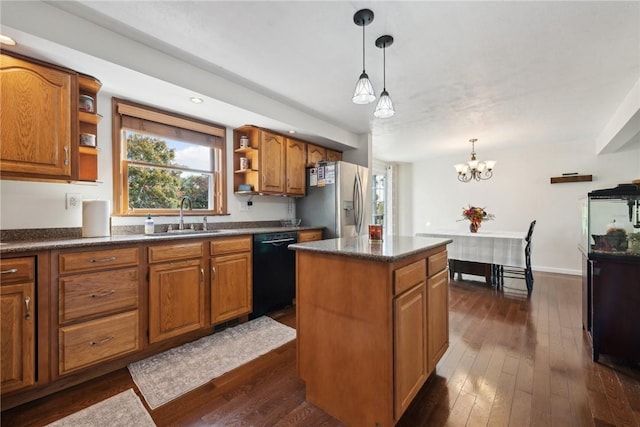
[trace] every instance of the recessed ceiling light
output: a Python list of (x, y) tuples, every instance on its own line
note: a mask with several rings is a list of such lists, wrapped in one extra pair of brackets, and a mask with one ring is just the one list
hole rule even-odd
[(191, 96), (190, 101), (196, 104), (200, 104), (204, 102), (202, 98), (196, 97), (192, 97)]
[(294, 130), (289, 130), (288, 133), (290, 134), (294, 134), (297, 132)]
[(13, 39), (9, 37), (4, 35), (0, 35), (0, 43), (7, 45), (14, 46), (17, 44)]

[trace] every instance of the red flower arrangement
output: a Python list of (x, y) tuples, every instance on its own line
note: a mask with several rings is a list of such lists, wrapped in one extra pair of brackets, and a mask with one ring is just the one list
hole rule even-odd
[(467, 208), (463, 208), (462, 217), (463, 215), (463, 220), (468, 220), (471, 222), (470, 227), (470, 232), (476, 232), (480, 226), (481, 222), (494, 219), (494, 215), (486, 212), (484, 208), (470, 206)]

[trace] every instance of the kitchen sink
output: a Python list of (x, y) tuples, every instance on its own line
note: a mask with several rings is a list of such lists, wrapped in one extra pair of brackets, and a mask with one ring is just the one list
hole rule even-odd
[(159, 234), (176, 234), (180, 235), (185, 234), (210, 234), (220, 232), (220, 230), (206, 230), (188, 229), (185, 229), (181, 230), (168, 230), (165, 232)]

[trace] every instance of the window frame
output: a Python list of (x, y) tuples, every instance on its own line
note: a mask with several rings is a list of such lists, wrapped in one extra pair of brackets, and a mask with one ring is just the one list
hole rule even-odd
[(148, 209), (130, 210), (128, 206), (128, 166), (129, 162), (126, 156), (127, 152), (123, 126), (123, 116), (127, 116), (189, 131), (198, 132), (214, 138), (211, 148), (213, 156), (212, 174), (214, 191), (212, 195), (213, 209), (189, 211), (184, 211), (185, 215), (201, 216), (206, 215), (228, 215), (227, 208), (227, 193), (226, 189), (227, 181), (227, 133), (225, 127), (201, 120), (122, 99), (112, 97), (112, 138), (113, 170), (113, 216), (137, 217), (146, 216), (150, 213), (156, 216), (173, 216), (179, 214), (179, 208), (171, 209)]

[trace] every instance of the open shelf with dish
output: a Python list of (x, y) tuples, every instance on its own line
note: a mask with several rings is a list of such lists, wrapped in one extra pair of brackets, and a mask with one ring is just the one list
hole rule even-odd
[(233, 143), (234, 161), (233, 165), (234, 169), (234, 192), (237, 194), (258, 194), (260, 174), (258, 169), (259, 165), (259, 145), (258, 136), (255, 128), (248, 126), (234, 130), (234, 139)]
[(94, 182), (98, 180), (98, 139), (97, 134), (98, 124), (103, 117), (97, 113), (97, 95), (102, 85), (100, 81), (88, 75), (78, 74), (79, 97), (78, 110), (78, 142), (79, 146), (78, 153), (78, 175), (77, 179), (81, 181), (92, 181)]

